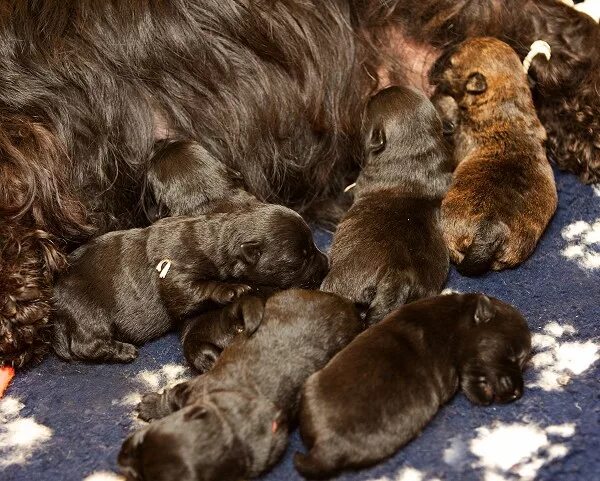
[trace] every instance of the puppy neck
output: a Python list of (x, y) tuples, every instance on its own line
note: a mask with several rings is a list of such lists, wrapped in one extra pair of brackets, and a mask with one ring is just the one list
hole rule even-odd
[(400, 158), (393, 155), (382, 154), (377, 160), (371, 159), (363, 169), (356, 182), (356, 186), (353, 190), (355, 199), (367, 194), (382, 190), (394, 190), (408, 197), (435, 199), (442, 199), (448, 189), (452, 179), (450, 160), (446, 146), (439, 142), (432, 142), (427, 146)]
[(519, 92), (512, 97), (504, 98), (496, 102), (488, 101), (467, 106), (463, 103), (459, 104), (461, 115), (460, 123), (462, 128), (468, 129), (469, 136), (475, 139), (480, 138), (487, 143), (490, 137), (501, 138), (502, 134), (514, 131), (519, 136), (533, 133), (537, 141), (546, 142), (546, 133), (537, 116), (529, 92)]

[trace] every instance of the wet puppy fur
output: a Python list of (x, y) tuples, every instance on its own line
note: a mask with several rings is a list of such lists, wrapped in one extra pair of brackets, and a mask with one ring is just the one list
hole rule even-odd
[(321, 289), (342, 295), (361, 305), (368, 306), (367, 319), (370, 324), (381, 320), (387, 313), (405, 303), (439, 293), (446, 279), (449, 266), (448, 255), (439, 222), (441, 201), (451, 181), (451, 163), (443, 137), (442, 124), (433, 105), (423, 94), (412, 88), (391, 87), (380, 92), (369, 101), (365, 117), (363, 137), (366, 161), (354, 189), (354, 203), (338, 227), (330, 251), (331, 269), (322, 284)]
[(284, 452), (287, 443), (288, 425), (295, 417), (299, 404), (300, 390), (308, 376), (325, 366), (327, 362), (361, 332), (364, 324), (351, 302), (334, 294), (294, 289), (275, 294), (266, 301), (251, 296), (235, 302), (243, 304), (241, 309), (246, 325), (260, 325), (250, 338), (239, 338), (223, 351), (212, 370), (162, 393), (145, 395), (139, 407), (140, 418), (147, 420), (157, 419), (128, 438), (123, 445), (117, 461), (128, 480), (231, 481), (256, 477), (274, 464)]
[[(70, 267), (57, 282), (54, 293), (53, 348), (56, 354), (63, 359), (128, 362), (138, 356), (135, 346), (164, 334), (184, 318), (229, 302), (241, 295), (249, 293), (253, 284), (269, 284), (284, 288), (295, 286), (317, 287), (327, 272), (328, 258), (315, 246), (310, 228), (297, 213), (285, 207), (266, 204), (253, 204), (238, 211), (209, 214), (204, 216), (166, 218), (147, 228), (112, 232), (99, 237), (74, 252), (69, 258)], [(161, 278), (157, 264), (167, 259), (172, 263), (165, 277)]]
[[(555, 211), (557, 204), (557, 195), (553, 173), (546, 155), (546, 133), (536, 114), (527, 79), (518, 56), (508, 45), (494, 38), (476, 38), (464, 42), (439, 61), (432, 73), (437, 82), (436, 96), (447, 96), (436, 103), (445, 110), (444, 117), (455, 117), (455, 132), (453, 138), (457, 164), (453, 183), (442, 204), (442, 223), (451, 258), (461, 273), (469, 275), (481, 274), (490, 269), (498, 270), (517, 266), (529, 257)], [(454, 108), (450, 99), (454, 100), (458, 109)]]
[[(210, 370), (223, 350), (239, 336), (250, 336), (254, 331), (256, 326), (248, 326), (245, 322), (249, 317), (243, 313), (249, 303), (237, 302), (218, 309), (214, 309), (202, 314), (188, 318), (183, 323), (181, 331), (181, 339), (185, 360), (200, 373)], [(265, 300), (279, 289), (262, 286), (253, 286), (252, 292), (249, 296)], [(246, 295), (238, 299), (243, 300)]]
[(360, 335), (347, 347), (335, 356), (325, 368), (310, 377), (303, 388), (299, 418), (301, 436), (308, 449), (306, 454), (296, 453), (294, 460), (296, 468), (307, 478), (329, 478), (344, 469), (355, 469), (372, 465), (390, 456), (419, 434), (436, 413), (460, 388), (472, 402), (479, 405), (510, 402), (520, 397), (523, 391), (522, 369), (531, 347), (530, 333), (523, 317), (515, 308), (498, 300), (479, 294), (455, 294), (426, 299), (403, 306)]

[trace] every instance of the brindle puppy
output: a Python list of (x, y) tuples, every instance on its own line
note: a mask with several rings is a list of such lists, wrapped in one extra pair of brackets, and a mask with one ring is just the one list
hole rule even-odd
[[(178, 385), (162, 394), (145, 395), (140, 406), (140, 417), (147, 420), (161, 418), (129, 437), (122, 446), (118, 461), (128, 480), (235, 481), (256, 477), (274, 464), (284, 452), (288, 435), (287, 421), (295, 417), (299, 401), (300, 389), (308, 377), (323, 366), (361, 331), (363, 326), (357, 311), (349, 301), (333, 294), (295, 289), (278, 293), (269, 298), (265, 304), (257, 301), (241, 309), (246, 323), (249, 316), (261, 320), (258, 330), (249, 338), (237, 341), (224, 350), (211, 371), (190, 381)], [(235, 301), (242, 304), (251, 303), (251, 298)]]
[(148, 218), (152, 223), (163, 217), (176, 215), (195, 216), (235, 208), (243, 204), (258, 202), (256, 198), (245, 191), (243, 179), (240, 173), (230, 168), (215, 158), (198, 142), (177, 140), (177, 141), (168, 140), (157, 143), (154, 153), (149, 163), (149, 167), (146, 177), (146, 192), (143, 196)]
[(294, 286), (318, 286), (327, 271), (327, 257), (317, 249), (308, 226), (297, 213), (285, 207), (265, 204), (257, 204), (238, 211), (195, 217), (167, 218), (147, 228), (112, 232), (97, 238), (74, 252), (69, 259), (70, 267), (58, 281), (55, 288), (54, 351), (63, 359), (129, 362), (138, 355), (134, 344), (141, 344), (170, 330), (176, 322), (197, 312), (226, 303), (251, 290), (250, 284), (270, 284), (284, 288)]
[(360, 335), (342, 351), (336, 355), (326, 367), (309, 378), (303, 389), (300, 413), (300, 429), (302, 437), (309, 450), (307, 454), (295, 454), (295, 466), (307, 478), (329, 477), (343, 469), (365, 467), (376, 463), (391, 455), (416, 436), (460, 387), (473, 403), (487, 405), (494, 401), (509, 402), (519, 398), (523, 390), (522, 368), (531, 348), (530, 333), (523, 316), (512, 306), (479, 294), (437, 296), (406, 305)]
[(448, 254), (439, 224), (439, 211), (442, 199), (451, 180), (451, 167), (442, 133), (442, 124), (431, 102), (422, 93), (410, 88), (392, 87), (382, 91), (372, 98), (367, 108), (364, 129), (364, 142), (366, 162), (354, 189), (355, 202), (336, 231), (331, 251), (331, 270), (322, 284), (322, 289), (342, 295), (361, 305), (370, 306), (367, 316), (369, 323), (377, 322), (390, 311), (407, 302), (437, 294), (445, 282), (449, 265)]
[(442, 222), (451, 257), (460, 272), (469, 275), (481, 274), (491, 268), (497, 270), (517, 266), (530, 256), (557, 207), (557, 194), (553, 175), (545, 151), (546, 133), (536, 115), (526, 76), (518, 56), (509, 46), (494, 38), (478, 38), (464, 42), (440, 62), (432, 75), (438, 82), (437, 91), (455, 98), (459, 111), (454, 139), (458, 164), (452, 185), (442, 205)]
[(248, 297), (254, 300), (246, 302), (239, 302), (186, 319), (181, 330), (181, 339), (184, 355), (188, 363), (201, 373), (210, 370), (223, 350), (240, 335), (249, 336), (259, 327), (257, 323), (248, 324), (249, 317), (246, 311), (248, 307), (252, 307), (252, 303), (261, 300), (265, 300), (270, 295), (274, 293), (277, 289), (260, 286), (254, 288), (252, 294)]

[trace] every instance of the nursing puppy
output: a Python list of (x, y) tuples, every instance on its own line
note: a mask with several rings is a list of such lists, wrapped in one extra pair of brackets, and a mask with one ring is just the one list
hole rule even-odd
[(296, 453), (294, 462), (300, 473), (309, 478), (330, 477), (342, 469), (366, 467), (385, 459), (416, 436), (460, 387), (473, 404), (487, 405), (493, 402), (509, 402), (519, 398), (523, 390), (522, 368), (531, 348), (530, 333), (523, 317), (512, 306), (480, 294), (438, 296), (409, 304), (390, 314), (380, 323), (361, 334), (346, 348), (335, 356), (325, 368), (311, 376), (303, 388), (300, 415), (300, 432), (309, 452), (305, 454)]
[[(185, 320), (181, 332), (181, 339), (185, 360), (199, 372), (203, 373), (211, 369), (222, 351), (240, 335), (248, 336), (252, 334), (259, 325), (255, 324), (247, 325), (248, 316), (243, 311), (253, 304), (246, 302), (237, 302), (218, 309), (212, 310)], [(250, 297), (263, 300), (278, 290), (276, 289), (261, 286), (254, 288)]]
[(557, 195), (553, 174), (546, 155), (546, 133), (536, 115), (526, 76), (518, 56), (509, 46), (494, 38), (476, 38), (463, 43), (436, 66), (432, 75), (438, 91), (454, 99), (458, 107), (458, 119), (454, 139), (458, 164), (452, 185), (442, 205), (442, 223), (451, 258), (461, 273), (468, 275), (478, 275), (490, 269), (497, 270), (517, 266), (530, 256), (556, 209)]
[(140, 418), (147, 420), (161, 418), (129, 437), (122, 447), (118, 461), (128, 480), (231, 481), (256, 477), (274, 464), (286, 449), (288, 432), (287, 421), (295, 417), (299, 401), (299, 392), (306, 379), (323, 366), (361, 331), (363, 325), (352, 303), (334, 294), (294, 289), (275, 294), (264, 303), (255, 298), (240, 299), (235, 303), (248, 304), (241, 309), (245, 322), (255, 325), (260, 318), (259, 327), (251, 337), (234, 341), (222, 354), (211, 371), (190, 381), (178, 385), (162, 394), (151, 394), (144, 396), (140, 405)]
[(251, 290), (250, 284), (271, 284), (283, 288), (294, 286), (318, 286), (327, 271), (327, 258), (315, 247), (310, 229), (298, 214), (283, 206), (257, 204), (238, 211), (195, 217), (167, 218), (147, 228), (112, 232), (97, 238), (74, 252), (69, 259), (70, 266), (64, 275), (58, 279), (54, 294), (54, 330), (53, 349), (63, 359), (129, 362), (138, 355), (135, 346), (161, 335), (171, 329), (179, 320), (215, 306), (227, 303)]
[(163, 217), (180, 215), (195, 216), (217, 211), (222, 211), (239, 207), (240, 205), (258, 202), (254, 196), (246, 192), (242, 176), (215, 158), (203, 147), (198, 142), (178, 140), (166, 140), (157, 143), (146, 176), (146, 184), (143, 196), (148, 218), (151, 223)]
[(442, 199), (451, 181), (451, 166), (442, 132), (442, 124), (433, 105), (423, 94), (411, 88), (392, 87), (382, 91), (372, 98), (367, 108), (364, 127), (364, 142), (366, 162), (354, 188), (354, 203), (336, 231), (330, 253), (331, 269), (321, 286), (323, 290), (343, 295), (356, 303), (370, 307), (366, 317), (370, 323), (377, 322), (390, 311), (407, 302), (437, 294), (441, 289), (447, 276), (449, 265), (448, 254), (439, 223), (439, 212)]

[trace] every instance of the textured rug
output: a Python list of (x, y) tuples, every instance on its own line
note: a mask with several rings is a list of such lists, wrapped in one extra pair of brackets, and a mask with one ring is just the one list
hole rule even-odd
[[(388, 461), (372, 469), (343, 475), (340, 479), (362, 481), (472, 481), (529, 480), (592, 481), (600, 479), (600, 379), (598, 365), (600, 342), (600, 189), (581, 185), (573, 176), (556, 173), (561, 205), (534, 256), (518, 269), (490, 274), (478, 279), (463, 278), (452, 270), (447, 288), (461, 292), (481, 291), (514, 304), (524, 312), (533, 331), (535, 352), (526, 373), (526, 390), (523, 398), (515, 404), (485, 408), (472, 406), (461, 393), (444, 408), (420, 436)], [(105, 481), (121, 479), (116, 475), (116, 455), (125, 436), (139, 425), (134, 409), (141, 393), (158, 390), (191, 375), (184, 365), (176, 336), (171, 335), (144, 347), (138, 359), (129, 366), (67, 364), (51, 358), (27, 371), (20, 371), (0, 404), (0, 479), (7, 481), (57, 480), (62, 481)], [(261, 479), (294, 481), (302, 479), (293, 469), (291, 453), (302, 448), (298, 435), (293, 433), (286, 456), (276, 468)], [(316, 232), (317, 240), (325, 248), (330, 240), (328, 233)]]

